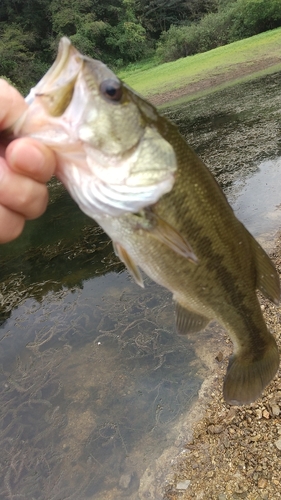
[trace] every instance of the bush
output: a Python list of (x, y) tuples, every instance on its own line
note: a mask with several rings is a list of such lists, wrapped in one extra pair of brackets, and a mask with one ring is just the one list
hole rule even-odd
[(279, 27), (281, 24), (281, 0), (238, 0), (234, 2), (223, 3), (223, 7), (216, 13), (212, 13), (208, 14), (201, 19), (199, 23), (181, 27), (171, 26), (167, 32), (163, 32), (158, 43), (156, 53), (162, 62), (166, 62), (197, 53), (204, 52), (225, 44), (254, 35), (272, 29)]
[(199, 36), (199, 48), (198, 52), (204, 52), (210, 50), (219, 46), (226, 45), (229, 41), (231, 31), (235, 16), (235, 8), (236, 7), (232, 6), (227, 9), (221, 11), (217, 13), (212, 13), (207, 15), (203, 18), (198, 26)]
[(169, 30), (161, 35), (157, 48), (156, 53), (162, 62), (166, 62), (198, 53), (207, 51), (219, 46), (229, 43), (229, 35), (234, 18), (235, 8), (231, 5), (229, 8), (220, 12), (207, 14), (199, 23), (180, 27), (172, 26)]
[(234, 24), (232, 28), (232, 39), (235, 40), (244, 38), (258, 34), (281, 26), (281, 0), (237, 0)]
[(157, 45), (156, 53), (156, 57), (160, 59), (161, 62), (168, 62), (183, 57), (194, 54), (198, 51), (198, 47), (199, 41), (197, 38), (197, 25), (194, 25), (179, 27), (172, 25), (168, 31), (161, 34), (160, 39)]

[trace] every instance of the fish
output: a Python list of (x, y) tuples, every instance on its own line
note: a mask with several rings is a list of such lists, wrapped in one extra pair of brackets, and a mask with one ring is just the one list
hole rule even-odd
[(257, 289), (268, 299), (277, 305), (280, 298), (280, 285), (279, 276), (270, 258), (235, 215), (223, 192), (206, 166), (180, 134), (176, 126), (158, 112), (155, 107), (124, 83), (103, 63), (81, 54), (66, 37), (60, 40), (57, 58), (49, 70), (27, 96), (28, 109), (12, 127), (13, 137), (30, 136), (42, 142), (54, 150), (57, 158), (57, 176), (83, 211), (100, 225), (112, 240), (115, 251), (138, 285), (143, 286), (142, 272), (171, 292), (175, 303), (176, 330), (181, 335), (195, 335), (207, 326), (212, 319), (218, 321), (227, 332), (233, 342), (233, 353), (229, 361), (223, 384), (223, 395), (226, 402), (232, 405), (247, 405), (258, 399), (278, 370), (280, 358), (277, 343), (265, 324), (257, 294)]

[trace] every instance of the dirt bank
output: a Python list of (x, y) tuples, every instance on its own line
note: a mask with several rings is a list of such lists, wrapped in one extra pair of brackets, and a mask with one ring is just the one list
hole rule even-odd
[[(207, 499), (228, 500), (237, 499), (260, 500), (271, 500), (281, 498), (281, 483), (280, 476), (281, 454), (281, 384), (280, 371), (265, 392), (264, 397), (252, 405), (245, 407), (232, 407), (224, 403), (221, 396), (221, 389), (223, 378), (227, 364), (228, 347), (225, 342), (214, 361), (212, 373), (213, 381), (206, 392), (202, 390), (197, 406), (206, 405), (206, 414), (194, 427), (194, 435), (192, 440), (186, 443), (186, 450), (177, 464), (175, 475), (166, 488), (165, 500)], [(280, 309), (261, 299), (262, 307), (266, 321), (281, 348)], [(281, 273), (281, 235), (279, 235), (272, 258)]]
[(255, 60), (250, 63), (241, 63), (233, 65), (230, 64), (228, 71), (222, 74), (217, 74), (214, 70), (211, 74), (206, 74), (205, 78), (182, 87), (174, 90), (152, 95), (148, 94), (147, 98), (156, 106), (162, 105), (183, 97), (195, 96), (201, 92), (210, 89), (214, 90), (221, 85), (227, 82), (234, 82), (243, 78), (265, 70), (269, 70), (280, 63), (280, 57), (265, 58)]

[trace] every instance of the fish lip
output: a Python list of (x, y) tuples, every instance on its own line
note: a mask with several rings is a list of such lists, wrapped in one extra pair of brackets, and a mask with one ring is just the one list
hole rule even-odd
[[(24, 124), (29, 113), (30, 108), (36, 104), (36, 98), (55, 95), (58, 90), (70, 84), (76, 85), (75, 84), (83, 67), (84, 58), (67, 37), (63, 37), (60, 41), (56, 58), (53, 64), (39, 82), (30, 91), (25, 100), (28, 106), (26, 110), (8, 130), (9, 134), (13, 137), (20, 137), (21, 135), (23, 124)], [(39, 101), (39, 108), (35, 106), (36, 113), (40, 115), (40, 108), (44, 107), (43, 101)], [(27, 135), (33, 136), (29, 132)]]
[(66, 37), (62, 37), (59, 43), (57, 55), (56, 59), (52, 65), (35, 87), (31, 89), (25, 100), (28, 105), (32, 104), (36, 96), (41, 95), (51, 90), (56, 84), (57, 79), (59, 78), (61, 74), (65, 74), (66, 81), (71, 79), (75, 76), (69, 72), (69, 77), (68, 74), (68, 66), (69, 60), (72, 56), (76, 56), (77, 68), (74, 73), (76, 73), (76, 78), (81, 68), (83, 63), (83, 56), (79, 52), (72, 44), (70, 40)]

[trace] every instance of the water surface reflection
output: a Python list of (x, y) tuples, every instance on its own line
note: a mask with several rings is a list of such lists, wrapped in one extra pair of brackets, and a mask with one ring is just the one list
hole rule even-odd
[(238, 197), (232, 201), (233, 208), (238, 217), (245, 225), (248, 229), (262, 244), (267, 251), (271, 250), (274, 242), (274, 238), (281, 225), (281, 197), (280, 193), (281, 179), (281, 157), (272, 160), (268, 160), (261, 163), (257, 171), (242, 183), (236, 182), (233, 187), (233, 192), (238, 192)]

